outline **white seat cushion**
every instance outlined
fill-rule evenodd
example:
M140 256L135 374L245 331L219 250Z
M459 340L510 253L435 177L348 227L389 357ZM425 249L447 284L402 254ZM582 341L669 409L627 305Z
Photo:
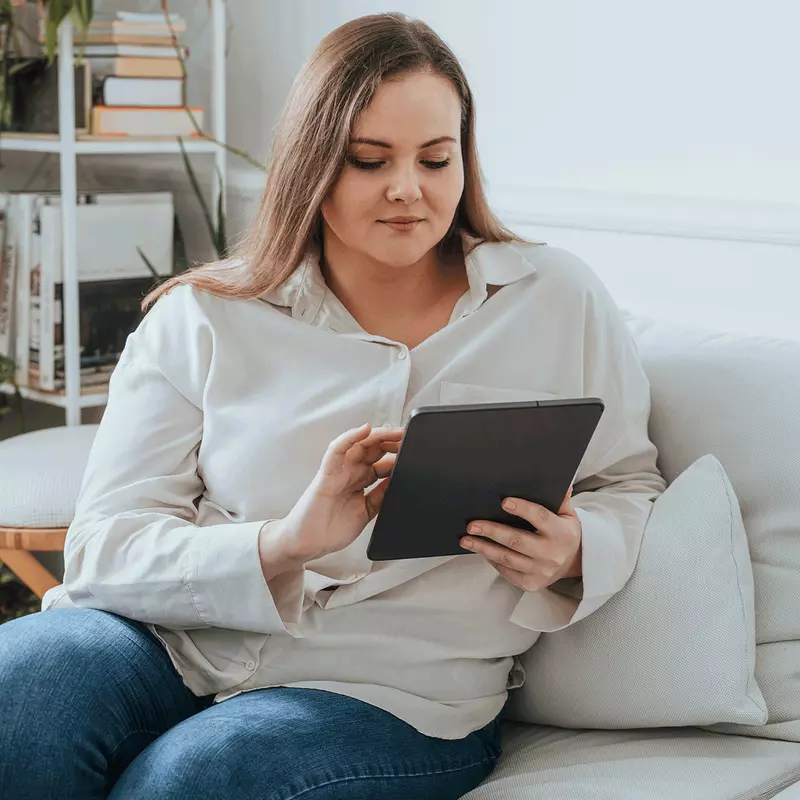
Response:
M643 729L623 731L573 730L519 723L504 723L503 754L493 774L476 789L464 796L463 800L666 800L672 798L683 800L761 800L800 780L800 744L711 733L694 728Z
M800 343L678 328L669 323L628 316L628 324L634 335L651 385L652 407L649 432L659 451L659 466L669 483L701 456L710 452L719 459L737 494L749 543L755 586L756 658L755 677L768 706L768 723L759 727L722 723L711 730L800 742L800 534L800 417L797 410L800 393Z
M45 528L67 526L71 523L89 453L99 425L76 426L51 428L18 435L0 442L0 527Z

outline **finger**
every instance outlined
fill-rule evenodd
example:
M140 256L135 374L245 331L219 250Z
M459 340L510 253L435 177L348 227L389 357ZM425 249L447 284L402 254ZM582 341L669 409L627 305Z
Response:
M574 486L571 484L557 513L559 516L573 513L571 502L573 491Z
M466 536L461 539L461 544L465 549L482 555L489 560L504 566L523 572L533 572L536 568L536 563L532 558L490 541L474 536Z
M521 572L490 561L489 563L498 573L515 586L526 591L535 591L549 585L544 577L528 573Z
M403 429L374 428L368 436L353 445L363 445L364 447L385 445L398 445L403 437L404 433Z
M380 443L380 447L384 452L388 452L397 453L402 443L398 441L384 441Z
M402 429L376 428L365 438L352 443L344 455L349 461L365 463L370 465L382 455L381 443L397 441L402 435Z
M361 465L371 466L385 456L390 455L394 458L396 455L399 443L393 442L382 442L371 437L361 442L355 443L346 456L347 460L353 463Z
M544 541L537 533L524 530L499 523L483 521L475 521L468 526L467 533L478 535L491 540L507 548L532 558L542 558Z
M370 435L371 423L367 423L358 428L348 430L333 440L329 446L329 452L333 455L342 456L356 443L361 441Z
M402 427L393 427L381 426L373 429L373 435L379 437L383 440L399 441L405 435L405 429Z
M365 494L365 502L370 521L378 512L382 505L389 482L387 477Z
M552 535L560 523L558 516L543 506L526 500L510 496L503 501L502 507L508 513L526 520L536 528L536 532L543 535Z
M396 454L388 453L373 464L373 470L378 478L383 478L387 477L391 474L395 464L396 458Z

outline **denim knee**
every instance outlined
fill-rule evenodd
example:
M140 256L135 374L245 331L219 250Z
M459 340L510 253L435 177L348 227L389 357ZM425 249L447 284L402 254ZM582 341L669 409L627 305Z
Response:
M0 721L0 785L4 794L17 800L47 797L82 798L104 797L105 786L122 753L128 762L163 731L191 713L190 693L183 685L158 642L139 623L96 609L72 608L41 612L0 625Z

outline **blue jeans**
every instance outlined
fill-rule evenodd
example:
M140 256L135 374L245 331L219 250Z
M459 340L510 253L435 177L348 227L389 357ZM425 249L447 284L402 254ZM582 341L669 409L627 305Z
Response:
M448 800L466 794L490 773L500 753L498 720L460 740L443 740L425 736L387 712L346 696L310 689L270 688L245 693L213 706L213 696L196 697L183 683L162 646L141 623L93 608L56 609L13 620L0 626L0 794L10 800L92 800L109 797L113 800L207 800L291 800L384 800Z

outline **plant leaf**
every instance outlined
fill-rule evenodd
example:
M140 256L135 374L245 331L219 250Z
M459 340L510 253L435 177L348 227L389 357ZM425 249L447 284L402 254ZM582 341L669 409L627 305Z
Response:
M19 59L9 66L8 71L9 76L13 76L18 73L27 69L36 64L39 59L33 58L26 58L24 59Z
M45 48L48 58L49 63L53 62L56 54L58 34L58 28L63 20L72 8L74 0L49 0L46 6L47 14L45 18Z
M141 249L141 248L137 246L137 251L140 256L152 274L158 282L162 281L164 276L160 275L152 263L147 257Z
M222 259L227 251L226 222L225 213L224 194L225 188L223 184L222 175L217 167L218 190L217 207L217 227L215 243L218 259Z
M189 268L189 262L186 251L185 240L177 213L174 217L173 252L173 274L179 274L185 271Z
M73 6L71 16L75 29L79 34L77 58L78 62L83 61L87 33L93 17L94 11L93 0L72 0Z
M77 4L79 16L80 16L85 28L88 28L94 16L94 0L78 0Z

